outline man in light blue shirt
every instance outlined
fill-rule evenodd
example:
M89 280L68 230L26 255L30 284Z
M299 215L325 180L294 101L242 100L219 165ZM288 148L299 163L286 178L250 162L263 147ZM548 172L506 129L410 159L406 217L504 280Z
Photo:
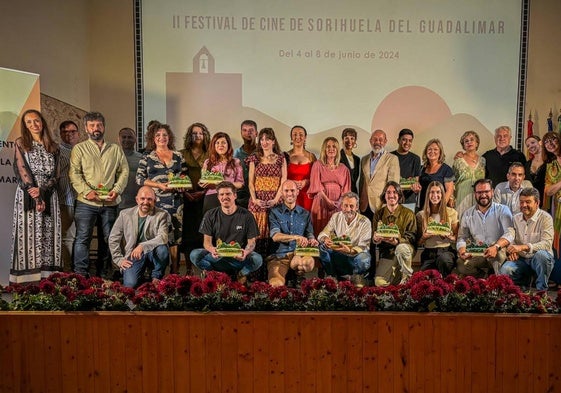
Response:
M310 214L307 210L296 204L298 189L296 183L292 180L286 180L281 187L283 203L272 208L269 214L270 237L279 246L274 254L267 258L268 278L270 285L275 286L285 285L287 272L291 269L297 273L297 279L314 270L315 262L313 256L295 255L296 247L318 247L318 242L314 236Z
M457 247L459 258L457 262L458 272L463 275L470 275L478 277L484 277L486 269L492 267L495 274L499 274L500 267L506 259L506 247L514 241L514 231L511 211L504 205L492 202L493 194L492 181L488 179L478 179L474 185L476 204L464 212L461 219L458 235ZM479 246L479 250L472 248Z

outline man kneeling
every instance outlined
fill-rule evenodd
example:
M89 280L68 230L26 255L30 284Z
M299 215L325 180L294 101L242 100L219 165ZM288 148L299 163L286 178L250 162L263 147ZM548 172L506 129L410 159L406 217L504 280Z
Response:
M238 282L246 283L248 274L260 268L263 262L262 256L254 251L258 229L253 215L246 209L236 205L237 192L235 187L231 182L223 181L216 186L220 206L207 211L202 220L199 231L203 236L203 248L193 250L190 255L191 262L202 271L214 270L236 275Z
M162 209L155 207L155 193L151 187L145 186L139 189L136 198L137 206L121 211L111 231L109 238L109 246L114 263L120 268L123 274L123 284L128 287L136 287L143 276L147 265L151 264L153 268L151 275L154 283L162 278L169 261L168 237L171 226L171 220L169 214ZM121 245L124 244L124 251Z

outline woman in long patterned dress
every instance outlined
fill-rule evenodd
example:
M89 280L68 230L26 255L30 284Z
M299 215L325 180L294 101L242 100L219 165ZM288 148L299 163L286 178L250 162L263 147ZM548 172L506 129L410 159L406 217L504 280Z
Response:
M313 200L308 196L307 192L310 182L311 167L316 158L314 154L305 149L307 131L303 126L297 125L292 128L290 133L292 149L285 153L287 161L287 178L295 181L299 192L296 203L310 212Z
M485 178L485 158L479 155L477 151L480 143L480 139L478 135L475 131L466 131L459 140L463 149L463 154L458 155L453 164L453 169L455 177L455 206L459 219L464 211L475 204L475 200L473 190L473 185L476 180Z
M231 182L237 190L241 189L244 185L243 170L240 160L233 157L233 149L231 140L228 134L221 132L217 132L212 138L209 147L209 156L204 162L202 170L221 173L225 181ZM199 185L205 190L205 194L203 208L203 214L210 209L221 206L215 188L217 184L206 183L199 181Z
M61 223L58 196L55 189L57 177L59 150L50 133L45 120L40 112L36 110L27 110L23 115L21 121L21 137L16 139L13 168L18 182L15 196L13 220L13 228L12 259L9 279L10 283L21 283L36 282L56 271L62 271L61 248Z
M149 186L153 188L156 195L156 206L165 210L170 214L172 220L173 234L173 239L170 239L170 257L171 261L170 272L177 273L179 268L179 260L178 245L181 241L183 214L183 190L168 188L169 175L178 176L188 176L188 169L182 154L174 150L174 135L169 125L156 122L150 127L146 136L146 147L148 152L140 161L136 176L137 184L141 186Z
M551 207L550 211L554 222L554 234L553 247L557 250L558 256L560 251L561 215L560 201L561 197L561 138L557 132L547 132L543 138L543 145L546 150L555 156L555 159L548 163L546 167L545 182L545 188L544 192L547 199L543 202L549 202L548 199L551 198ZM548 203L544 203L544 208L547 208Z
M183 214L182 233L182 241L181 246L186 257L187 269L187 273L190 273L190 261L189 257L190 253L194 248L203 248L203 236L199 231L200 224L203 216L203 206L205 191L198 184L201 176L201 172L204 162L208 157L208 153L210 141L210 134L207 127L201 123L193 123L188 128L184 140L184 149L180 151L187 165L189 177L192 183L192 189L187 191L184 195L184 212L190 212L187 214Z
M265 257L268 253L268 249L270 236L269 232L268 217L269 210L280 202L281 194L281 185L287 178L287 164L279 146L273 128L263 128L258 135L258 146L256 152L247 158L249 169L249 190L251 198L249 203L248 210L252 212L256 220L259 231L259 236L257 240L256 250Z
M313 163L310 181L310 187L307 192L313 198L313 202L311 210L311 218L314 231L316 236L324 229L332 215L340 209L340 196L351 190L350 179L350 174L348 169L344 164L340 163L340 147L337 139L333 137L328 137L323 141L319 160Z

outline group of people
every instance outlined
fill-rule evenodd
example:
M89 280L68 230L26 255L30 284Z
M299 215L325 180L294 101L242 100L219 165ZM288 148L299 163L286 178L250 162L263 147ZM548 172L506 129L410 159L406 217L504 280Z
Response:
M92 111L83 118L87 139L79 143L79 127L72 120L60 123L60 145L56 144L40 112L28 109L21 118L21 136L15 142L14 168L18 182L15 200L10 283L35 282L55 271L70 270L83 275L90 275L90 247L95 228L98 236L98 263L95 274L109 273L114 266L123 276L123 284L134 288L142 282L147 268L154 283L163 277L169 264L171 273L178 273L181 251L195 271L219 270L230 274L239 281L266 280L273 286L285 285L291 275L296 281L317 274L318 268L326 275L362 286L370 282L381 287L407 281L413 272L412 261L418 247L422 247L421 269L437 269L445 276L454 270L466 275L509 274L518 284L526 286L534 273L536 288L546 289L554 261L553 244L557 249L561 219L557 195L561 195L561 141L557 133L547 133L542 144L537 135L526 140L531 161L510 145L511 135L509 127L499 127L495 132L496 148L478 155L479 135L469 130L459 139L463 150L456 153L453 167L446 165L443 144L437 139L428 140L421 157L411 152L415 133L408 129L400 130L397 150L386 152L387 136L383 130L375 130L370 137L371 152L361 158L353 154L358 135L354 128L344 128L340 140L330 136L322 142L319 158L306 148L307 130L300 124L290 130L291 149L283 153L272 127L258 130L253 120L243 120L240 130L243 144L235 149L228 133L218 132L211 136L207 126L197 122L188 127L182 150L177 150L171 126L155 121L148 123L144 152L135 152L136 134L129 127L119 131L119 145L106 140L104 115ZM171 186L171 179L189 178L189 186ZM433 232L433 222L445 224L445 232ZM551 199L555 220L543 209ZM208 173L221 175L219 181L209 181Z

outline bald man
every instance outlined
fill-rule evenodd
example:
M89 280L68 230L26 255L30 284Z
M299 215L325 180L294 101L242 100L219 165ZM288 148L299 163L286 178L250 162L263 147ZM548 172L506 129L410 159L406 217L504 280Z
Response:
M147 265L153 266L152 274L152 281L156 283L162 278L169 261L168 235L171 228L171 219L168 213L162 209L155 207L156 196L152 188L144 185L139 190L136 196L136 206L121 211L111 231L109 238L109 246L114 262L120 269L123 274L123 285L134 288L140 284Z

